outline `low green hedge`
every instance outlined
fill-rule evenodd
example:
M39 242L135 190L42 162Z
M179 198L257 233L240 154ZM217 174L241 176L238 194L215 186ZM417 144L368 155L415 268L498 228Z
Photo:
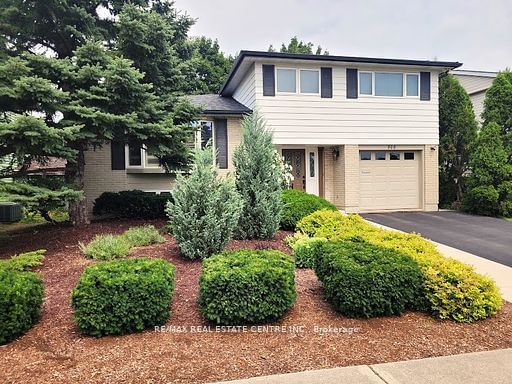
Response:
M203 261L203 269L200 279L200 290L199 301L201 312L205 318L218 324L233 325L239 325L247 323L259 323L277 319L283 315L293 304L296 298L294 275L294 264L292 258L278 250L238 250L236 251L228 251L209 257Z
M294 189L287 189L282 191L281 199L282 201L282 207L280 227L286 230L294 230L298 221L304 217L318 210L324 209L328 210L337 211L336 206L324 199L314 195Z
M45 250L40 250L15 256L10 259L0 261L0 344L8 343L26 332L38 321L43 300L44 290L43 282L39 274L27 271L27 269L41 264Z
M319 279L323 283L326 298L336 310L348 317L372 317L384 315L398 315L408 309L424 309L423 284L424 279L419 265L408 256L394 250L384 248L364 242L342 241L329 241L321 244L319 248L321 255L315 262L315 271Z
M298 224L298 229L308 236L323 237L332 240L364 241L382 248L396 250L406 255L416 262L420 267L424 277L424 294L428 304L428 311L437 318L454 320L458 322L471 322L491 316L497 313L502 306L502 299L495 283L490 278L476 273L472 267L456 260L441 255L434 244L415 234L410 234L380 229L366 222L357 215L344 215L338 212L332 212L318 211L303 219Z
M118 335L141 331L148 328L164 324L170 316L170 308L174 290L175 269L173 265L161 259L136 258L138 259L118 260L92 265L86 268L72 294L72 304L75 314L75 320L80 331L84 334L98 337L106 335Z
M112 192L104 192L94 201L93 214L98 215L110 214L120 217L148 219L166 218L165 210L166 202L172 200L171 193L164 193L158 194L136 190L128 190L130 191Z

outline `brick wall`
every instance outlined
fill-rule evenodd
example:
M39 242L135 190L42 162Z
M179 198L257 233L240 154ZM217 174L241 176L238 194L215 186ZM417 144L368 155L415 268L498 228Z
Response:
M340 159L342 163L340 171L340 177L343 181L338 182L340 190L344 190L344 198L342 207L347 213L358 212L359 206L359 145L345 145L343 147L342 156L340 153Z
M233 153L236 147L241 143L242 135L241 122L241 118L235 117L237 118L228 118L227 120L228 154L228 169L219 169L219 174L223 176L230 172L234 172L234 168L232 160Z
M439 191L439 182L438 153L438 145L425 145L423 153L424 155L423 163L424 181L424 211L438 211Z
M85 174L84 172L85 185L84 189L88 210L92 212L93 203L95 199L105 191L117 192L126 189L127 175L125 170L111 170L111 148L109 142L102 147L95 150L90 150L85 153Z

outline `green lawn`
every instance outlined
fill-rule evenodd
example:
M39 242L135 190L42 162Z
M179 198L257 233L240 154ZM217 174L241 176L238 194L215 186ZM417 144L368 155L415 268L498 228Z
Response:
M512 222L512 217L508 217L510 218L505 218L505 220Z

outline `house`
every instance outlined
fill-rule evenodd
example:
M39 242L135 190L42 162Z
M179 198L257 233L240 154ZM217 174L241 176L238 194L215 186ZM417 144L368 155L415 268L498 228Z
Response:
M484 107L485 93L492 83L498 72L477 71L467 70L456 70L451 72L465 89L469 96L472 103L476 118L481 124L483 121L481 117Z
M204 146L211 138L217 153L217 163L223 174L233 171L232 154L241 139L240 123L243 115L257 109L273 132L275 147L292 166L294 175L293 187L325 198L347 212L356 212L418 210L432 211L438 209L438 144L439 140L438 95L438 74L460 67L460 63L452 62L297 54L251 51L241 51L219 94L191 96L192 101L203 108L203 113L197 124L196 146ZM156 192L169 190L172 176L163 173L156 160L143 150L114 143L97 151L91 151L86 154L86 194L90 204L104 190L116 191L136 188Z

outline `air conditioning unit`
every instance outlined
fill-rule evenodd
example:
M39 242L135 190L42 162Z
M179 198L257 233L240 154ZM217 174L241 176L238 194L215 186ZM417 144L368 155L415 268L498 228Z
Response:
M19 204L11 202L0 202L0 222L16 222L21 220L22 216L22 212L21 207Z

